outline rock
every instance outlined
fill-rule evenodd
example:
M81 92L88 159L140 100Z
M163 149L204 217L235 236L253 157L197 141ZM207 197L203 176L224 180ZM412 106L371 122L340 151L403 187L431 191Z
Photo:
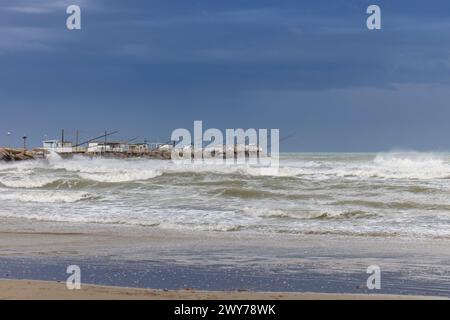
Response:
M37 157L36 156L35 152L23 150L24 149L4 148L0 148L0 161L19 161L35 159Z

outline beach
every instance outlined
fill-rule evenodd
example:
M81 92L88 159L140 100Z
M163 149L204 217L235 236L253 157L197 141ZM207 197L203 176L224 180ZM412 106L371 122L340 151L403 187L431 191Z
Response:
M114 227L103 225L90 226L47 222L35 222L31 225L19 220L2 221L0 230L0 278L9 280L20 279L50 281L43 287L50 295L56 281L63 284L56 292L65 289L66 269L69 265L79 265L82 271L81 280L83 285L98 285L111 287L142 288L156 290L155 299L169 297L168 291L183 299L191 296L192 300L203 296L196 292L211 292L211 297L253 299L276 297L279 292L283 298L375 298L379 295L449 297L449 263L450 255L447 241L413 241L409 239L349 237L316 235L272 237L250 234L230 234L204 233L197 236L187 233L144 228ZM366 286L366 267L376 264L382 268L382 290L369 291ZM13 282L12 292L2 290L2 298L20 298L21 294L14 289L17 284L19 288L28 287L22 294L32 296L36 287L34 283ZM103 290L92 295L100 298L115 298ZM75 296L89 298L91 293L81 291ZM132 291L133 297L142 298L141 291ZM325 294L316 296L299 294L309 292ZM129 292L114 288L111 292L122 292ZM261 296L260 292L270 292Z
M59 297L157 299L354 299L450 297L450 213L447 194L450 171L449 156L431 154L327 155L288 155L282 158L280 170L276 176L266 176L251 168L191 167L176 167L173 163L149 160L75 159L0 164L0 184L2 204L0 211L0 274L2 299ZM75 265L81 269L82 291L64 293L68 266ZM381 271L381 288L370 290L367 285L369 266L377 266Z
M65 284L54 282L32 281L6 280L0 280L0 289L1 295L0 299L23 300L33 300L37 297L42 300L184 300L224 300L228 301L241 300L256 300L260 301L271 300L271 301L278 300L423 300L440 299L435 297L391 295L362 295L340 294L298 293L285 293L279 292L275 293L265 292L213 292L189 290L179 291L167 291L144 289L124 288L88 285L79 290L71 291L66 288Z

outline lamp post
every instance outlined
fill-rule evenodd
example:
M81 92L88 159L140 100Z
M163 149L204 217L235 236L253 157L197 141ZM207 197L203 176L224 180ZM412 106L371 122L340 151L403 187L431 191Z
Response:
M7 141L8 147L11 147L11 140L10 142L11 138L10 139L11 135L11 132L8 131L7 134L7 138L8 136Z
M22 137L23 141L24 151L28 150L27 149L26 143L27 137L28 136L24 136Z

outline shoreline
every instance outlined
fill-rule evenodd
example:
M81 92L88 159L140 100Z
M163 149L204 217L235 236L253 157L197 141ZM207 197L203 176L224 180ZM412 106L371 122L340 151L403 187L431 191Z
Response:
M367 294L347 294L325 293L301 292L254 292L210 291L188 290L167 291L152 289L143 289L94 285L82 285L81 290L67 290L65 283L46 281L16 280L10 280L0 279L0 300L114 300L118 299L123 300L448 300L442 297L425 296L376 294L371 295Z
M17 219L0 219L0 279L25 279L41 281L63 282L67 279L66 268L70 265L79 265L82 271L82 283L90 283L102 286L144 288L174 292L191 288L201 292L288 292L292 293L309 292L338 295L345 294L365 295L370 294L450 297L449 241L432 239L406 239L402 238L317 235L262 235L239 232L234 233L204 232L193 233L155 228L46 222L28 221ZM382 270L382 290L371 292L366 287L367 276L366 269L372 265L379 265Z

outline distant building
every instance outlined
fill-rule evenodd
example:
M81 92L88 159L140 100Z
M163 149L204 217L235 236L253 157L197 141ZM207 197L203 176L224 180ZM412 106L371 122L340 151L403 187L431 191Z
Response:
M129 148L129 145L125 143L119 142L90 142L88 146L87 152L90 153L99 153L110 152L123 153L128 152Z
M171 151L173 148L173 146L169 144L159 144L157 147L158 150L163 151Z
M43 141L43 149L49 152L64 153L72 153L73 151L73 147L72 142L66 141L62 142L58 140L45 140L47 141Z
M149 151L149 145L146 143L140 143L138 144L132 144L128 145L128 152L135 153L144 153Z

